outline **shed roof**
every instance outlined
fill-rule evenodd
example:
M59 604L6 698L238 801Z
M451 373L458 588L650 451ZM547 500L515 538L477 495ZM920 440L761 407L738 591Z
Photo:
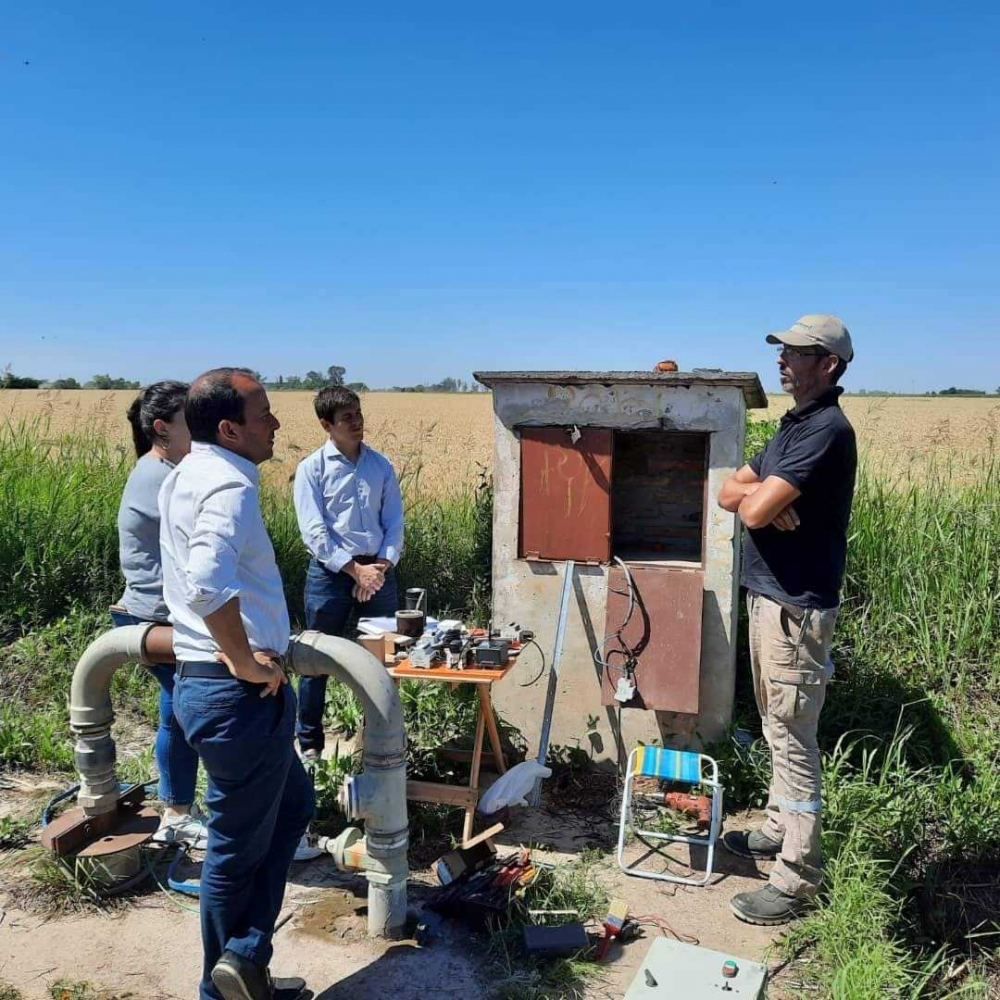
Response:
M762 408L767 406L767 399L757 374L752 372L730 372L714 369L696 369L691 372L603 371L501 371L473 372L474 377L480 382L490 388L512 383L542 383L558 385L608 384L637 384L661 386L665 388L687 388L693 386L730 386L742 389L748 408Z

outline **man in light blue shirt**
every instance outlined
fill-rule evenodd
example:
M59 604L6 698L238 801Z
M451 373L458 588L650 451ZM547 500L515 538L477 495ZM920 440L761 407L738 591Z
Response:
M165 478L158 497L164 596L174 628L175 677L173 710L189 745L198 753L207 773L208 841L200 885L201 927L204 955L200 1000L269 1000L298 994L304 984L301 979L280 988L268 974L274 927L282 902L289 865L314 810L314 791L294 748L295 696L282 669L281 656L288 646L290 626L281 578L260 509L258 464L271 458L278 422L271 412L265 389L248 370L227 368L205 373L190 386L184 414L193 441L190 454Z
M316 414L329 440L300 463L295 474L294 501L300 532L310 555L304 597L307 628L345 638L352 615L363 613L373 617L394 616L398 606L394 569L402 553L404 524L402 500L396 474L389 459L363 443L364 421L358 394L341 386L328 386L319 391L314 402ZM323 718L327 677L303 677L300 682L297 733L304 760L320 757L324 744Z

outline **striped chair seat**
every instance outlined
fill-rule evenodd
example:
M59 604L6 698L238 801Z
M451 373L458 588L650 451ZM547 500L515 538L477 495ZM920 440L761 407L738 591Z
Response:
M680 781L696 784L702 781L701 766L701 755L694 752L674 750L651 746L642 746L637 748L633 768L633 775L673 781Z

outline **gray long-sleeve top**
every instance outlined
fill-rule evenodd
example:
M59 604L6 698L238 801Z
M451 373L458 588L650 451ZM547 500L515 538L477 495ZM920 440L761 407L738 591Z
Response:
M157 499L161 485L174 467L172 463L149 453L139 459L129 476L121 501L117 519L119 538L120 565L126 582L126 588L119 603L131 614L141 618L167 621L168 610L163 597L163 580L159 533L160 521Z

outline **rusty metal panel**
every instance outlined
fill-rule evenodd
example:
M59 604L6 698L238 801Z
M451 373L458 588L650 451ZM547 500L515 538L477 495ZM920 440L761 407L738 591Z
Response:
M637 655L636 681L637 694L628 707L696 714L699 709L699 690L704 577L701 568L682 568L651 565L628 564L636 591L636 606L630 621L622 633L623 640ZM624 571L617 564L609 569L606 620L606 634L612 635L619 629L628 612L628 584ZM609 666L602 680L602 701L604 705L615 705L614 690L621 675L620 668L623 663L619 645L612 639L604 652Z
M576 442L571 438L572 427L521 427L521 448L520 558L551 560L572 559L583 562L607 562L610 558L610 488L612 453L612 431L604 428L581 428Z

